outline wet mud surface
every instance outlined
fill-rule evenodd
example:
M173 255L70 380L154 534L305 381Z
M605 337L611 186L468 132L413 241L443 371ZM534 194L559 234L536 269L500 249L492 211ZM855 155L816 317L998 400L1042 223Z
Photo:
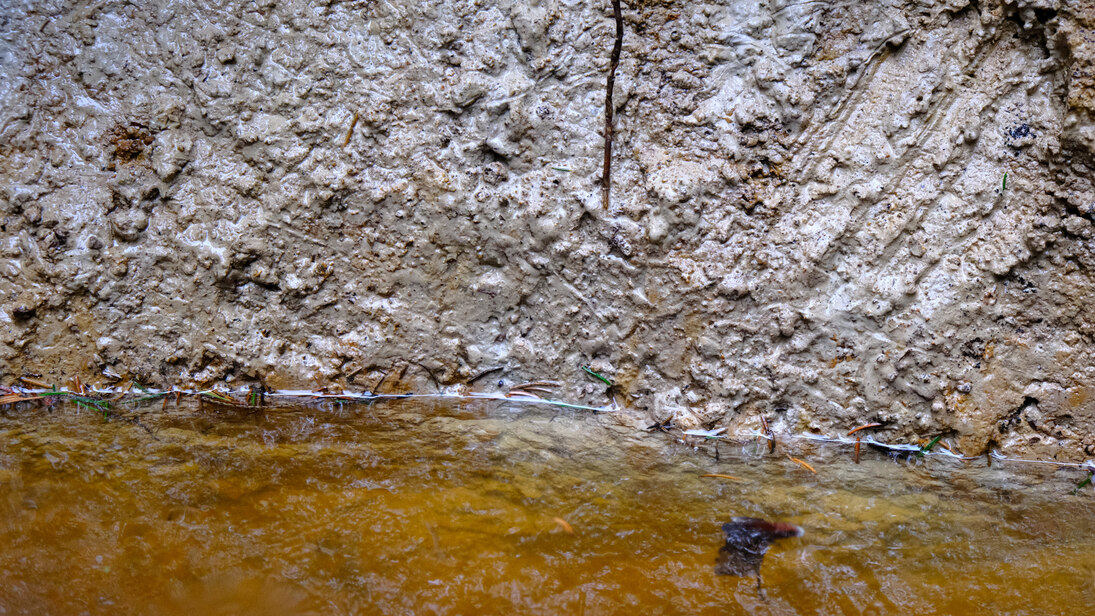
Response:
M883 420L904 440L946 432L968 456L999 448L1049 459L1083 460L1095 456L1095 95L1095 7L1087 0L754 2L623 2L624 39L614 86L615 127L612 200L606 209L600 195L604 90L616 30L607 2L514 0L268 1L234 0L71 3L5 1L0 20L0 372L107 385L130 379L165 388L221 385L431 392L562 377L566 399L603 404L601 388L576 369L585 363L614 380L620 400L657 420L746 432L767 412L783 432L828 431Z
M611 416L480 403L392 401L370 405L326 405L233 415L190 407L135 408L104 423L102 415L66 405L0 411L0 609L6 614L79 613L102 614L344 614L363 613L612 614L628 612L659 614L1083 614L1095 589L1095 493L1089 485L1073 496L1077 471L975 466L941 458L893 457L869 449L855 466L846 451L817 446L792 452L816 467L816 474L755 443L723 444L718 461L664 436L623 427ZM763 595L752 578L717 575L714 568L725 539L722 525L737 516L794 523L806 532L772 543L763 561ZM700 477L715 472L740 478Z

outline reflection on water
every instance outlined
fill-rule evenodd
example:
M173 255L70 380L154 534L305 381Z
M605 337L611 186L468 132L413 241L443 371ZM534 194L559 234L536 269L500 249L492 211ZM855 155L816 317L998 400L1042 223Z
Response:
M471 403L409 401L273 410L245 417L188 408L143 411L123 421L72 408L4 410L0 419L0 614L476 613L849 614L1062 614L1087 612L1095 592L1095 495L1070 495L1077 473L994 467L934 459L896 463L886 454L867 455L857 467L844 450L799 450L819 470L817 475L754 446L722 446L719 462L659 435L640 434L609 416ZM772 544L763 565L765 596L758 594L754 579L715 575L723 523L737 515L792 522L807 532ZM699 475L719 472L743 478L742 483Z

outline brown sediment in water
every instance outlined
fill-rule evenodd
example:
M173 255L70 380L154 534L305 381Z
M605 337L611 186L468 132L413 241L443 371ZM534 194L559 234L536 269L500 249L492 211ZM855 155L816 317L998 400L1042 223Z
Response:
M1088 603L1095 569L1095 538L1080 521L1095 517L1095 491L1070 492L1082 477L1073 469L961 465L940 456L891 456L868 450L858 466L825 443L806 443L810 459L825 462L825 474L804 474L752 443L724 445L719 461L660 434L641 433L610 415L487 401L393 400L362 403L321 402L305 407L271 407L253 415L202 412L184 398L179 408L134 407L109 418L62 403L51 409L0 409L0 604L12 612L120 614L267 613L576 613L617 613L623 609L667 613L816 613L820 606L872 606L877 613L1080 613ZM720 523L737 516L784 520L809 530L790 550L777 545L763 563L766 600L758 597L753 581L716 576L710 565ZM746 482L713 482L698 475L728 471Z

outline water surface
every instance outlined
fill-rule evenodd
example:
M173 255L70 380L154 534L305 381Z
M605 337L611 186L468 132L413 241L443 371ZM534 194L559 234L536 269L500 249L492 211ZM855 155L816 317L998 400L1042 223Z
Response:
M0 419L0 614L410 614L900 614L1066 614L1087 612L1095 599L1095 491L1069 493L1083 475L1074 470L1034 469L932 458L894 459L883 452L865 451L862 465L853 465L848 450L797 441L789 444L819 470L817 475L754 444L721 446L719 460L660 434L644 434L609 415L474 402L409 401L276 409L250 414L189 407L138 410L110 419L71 406L6 408ZM806 535L774 543L762 567L764 593L757 593L755 579L714 575L722 524L737 515L798 523ZM733 474L744 481L699 477L705 473Z

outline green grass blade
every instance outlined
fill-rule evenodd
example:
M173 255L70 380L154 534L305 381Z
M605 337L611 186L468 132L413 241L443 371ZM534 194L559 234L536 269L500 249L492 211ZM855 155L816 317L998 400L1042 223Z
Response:
M933 438L927 445L922 447L918 453L918 455L922 455L925 453L930 452L933 447L942 439L942 434Z
M1086 478L1077 485L1072 492L1073 495L1076 495L1080 489L1092 483L1092 480L1095 476L1095 472L1089 474Z
M609 379L594 371L587 365L583 365L579 367L588 374L593 377L601 381L610 387L614 385Z
M69 399L89 406L93 406L104 411L109 408L109 402L102 400L98 400L82 396L74 395L70 395Z

